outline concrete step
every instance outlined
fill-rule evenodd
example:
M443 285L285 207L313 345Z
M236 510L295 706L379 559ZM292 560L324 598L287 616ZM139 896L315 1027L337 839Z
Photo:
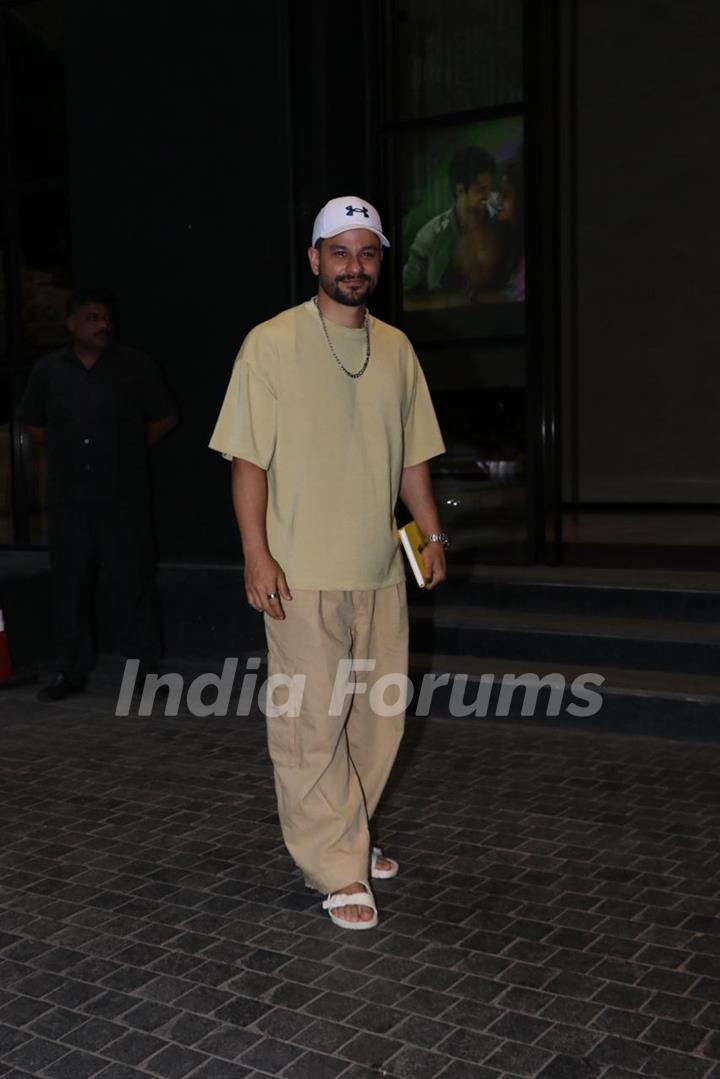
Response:
M427 594L409 582L408 595L410 606L422 606L428 603L452 606L467 604L518 610L696 621L720 622L720 573L671 572L654 570L638 571L553 567L467 566L450 564L448 581L435 591Z
M653 618L615 618L592 614L519 611L482 606L422 605L415 604L411 615L413 648L420 652L449 655L492 655L505 658L532 656L535 661L585 665L585 670L595 670L597 666L672 671L711 675L720 671L720 626L712 623L701 623Z
M410 675L414 691L409 713L440 717L520 721L537 726L561 726L587 730L607 730L620 733L720 742L720 676L702 676L649 670L605 667L588 672L583 666L565 663L542 663L533 658L508 659L496 656L427 655L412 653ZM422 700L422 685L428 674L443 682L432 692L430 709L426 706L430 691L429 685ZM467 715L459 715L458 703Z

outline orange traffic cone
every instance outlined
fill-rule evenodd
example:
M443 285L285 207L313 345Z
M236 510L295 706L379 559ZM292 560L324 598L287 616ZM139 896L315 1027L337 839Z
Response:
M0 682L6 681L12 678L13 673L11 657L9 647L2 609L0 607Z

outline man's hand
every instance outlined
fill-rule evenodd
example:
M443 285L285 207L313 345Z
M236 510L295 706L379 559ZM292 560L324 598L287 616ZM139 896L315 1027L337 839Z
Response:
M253 555L246 560L244 576L247 600L256 611L263 612L276 619L283 620L285 616L281 600L288 601L292 599L283 571L277 562L269 554Z
M446 560L444 546L439 542L428 543L422 550L421 553L426 573L425 575L426 587L429 590L446 579Z

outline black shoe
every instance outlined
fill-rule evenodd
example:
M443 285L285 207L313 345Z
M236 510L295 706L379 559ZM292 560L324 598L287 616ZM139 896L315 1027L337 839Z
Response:
M58 673L51 683L50 683L38 692L37 699L43 701L57 701L62 700L75 693L79 693L84 691L86 687L86 679L82 678L70 678L62 673Z

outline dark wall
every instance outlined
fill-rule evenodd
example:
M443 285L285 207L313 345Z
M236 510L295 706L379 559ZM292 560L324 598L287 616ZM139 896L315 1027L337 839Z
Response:
M90 0L76 0L69 36L68 73L75 274L78 282L99 281L110 285L120 298L120 335L127 342L152 354L162 365L180 406L181 426L153 452L160 551L163 559L229 559L237 557L238 545L230 507L228 465L206 448L236 351L249 327L291 303L290 184L288 117L287 10L282 0L266 0L262 5L242 5L233 0L205 0L200 6L158 2L103 5L101 20Z
M720 5L701 0L638 0L621 6L602 0L581 0L577 5L577 118L579 226L577 377L580 499L588 501L720 501L717 419L720 396L720 366L718 362L718 307L720 204L715 196L720 176L720 155L716 119L720 111L720 67L716 48L720 35Z

